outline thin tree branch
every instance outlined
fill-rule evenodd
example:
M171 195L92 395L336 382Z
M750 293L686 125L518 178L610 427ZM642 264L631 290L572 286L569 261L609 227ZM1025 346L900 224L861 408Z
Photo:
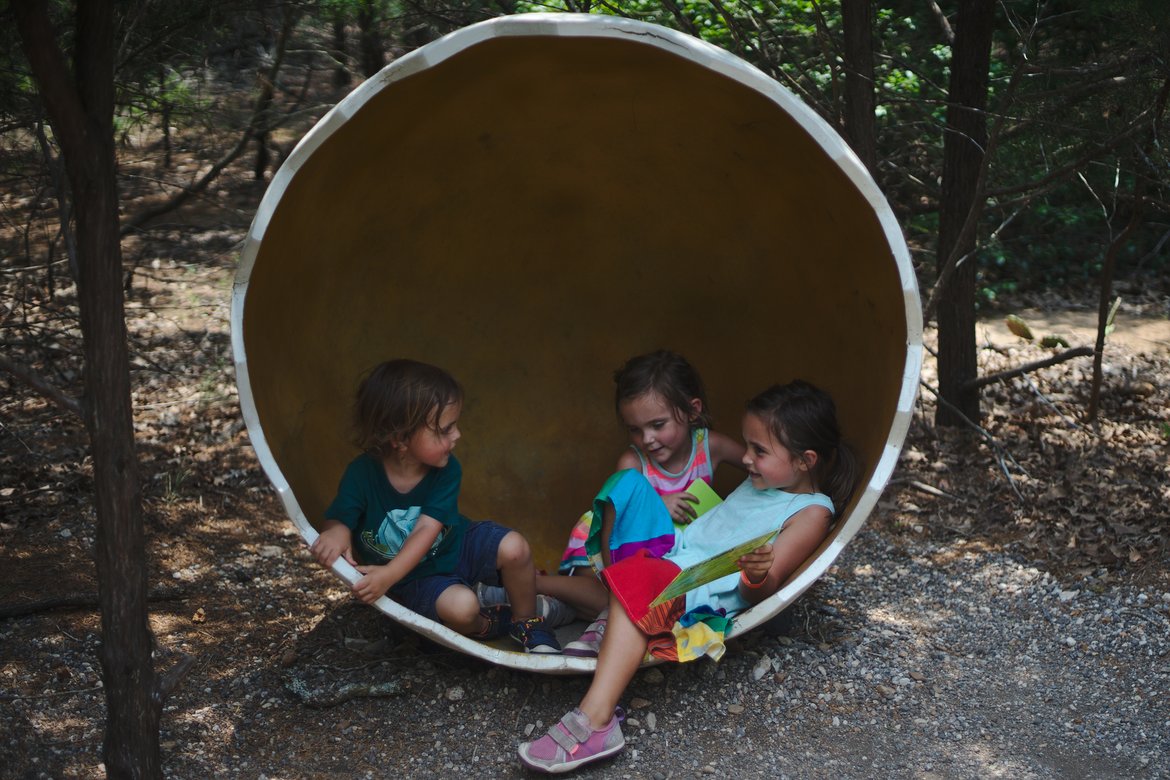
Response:
M1027 475L1027 471L995 439L991 433L964 415L958 408L942 397L938 390L924 381L920 380L920 385L932 393L938 403L945 405L960 419L984 438L995 454L996 460L1014 493L1021 501L1025 500L1007 468L1006 461L1010 460L1023 474Z
M1087 414L1088 421L1094 422L1097 417L1103 374L1102 364L1114 272L1119 254L1125 243L1141 223L1144 215L1144 193L1149 180L1143 176L1137 176L1133 188L1134 205L1130 220L1122 231L1109 245L1103 265L1099 304L1096 340L1096 353L1093 366L1093 380ZM1170 95L1170 77L1164 82L1156 100L1149 135L1142 147L1135 151L1134 157L1148 156L1148 148L1154 144L1159 135L1161 119Z
M159 675L156 681L156 687L157 697L160 702L164 702L176 688L195 662L195 657L189 654L183 653L171 668Z
M58 609L95 609L100 607L98 593L74 593L62 596L52 597L23 603L9 604L0 604L0 619L20 617ZM159 589L147 596L150 602L182 600L188 596L187 592L180 589Z
M210 167L207 173L189 185L183 187L167 201L152 208L146 209L125 220L120 228L119 235L124 236L139 229L150 221L177 209L193 197L201 193L233 162L245 151L249 143L261 129L268 130L264 125L268 115L267 104L261 99L257 99L247 126L240 136L235 146ZM274 84L282 66L288 36L291 32L292 25L282 25L281 38L277 46L277 53L269 69L262 77L262 83Z
M28 367L19 364L0 354L0 369L15 377L31 388L65 412L77 416L84 421L84 410L81 400L65 393L39 374Z
M979 389L993 383L1025 374L1037 370L1059 364L1078 357L1093 356L1094 350L1089 347L1083 346L1066 350L1054 356L1022 365L1014 368L979 377L964 384L964 389Z
M945 39L948 45L954 45L955 37L954 31L945 14L941 9L935 0L928 0L928 5L939 24Z

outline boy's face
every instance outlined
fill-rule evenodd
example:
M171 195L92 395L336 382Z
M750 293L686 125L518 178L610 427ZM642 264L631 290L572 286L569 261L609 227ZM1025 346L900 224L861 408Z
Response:
M448 464L450 454L461 435L458 426L458 422L461 412L461 403L452 403L444 407L433 421L434 425L427 424L414 432L407 443L407 453L422 464L440 469Z
M754 414L747 413L743 421L743 436L746 447L743 463L749 474L753 487L759 490L771 488L778 488L793 492L808 492L810 481L806 461L795 456L777 440L767 423Z
M619 414L627 429L630 441L650 459L666 471L676 472L686 466L691 454L690 420L683 419L676 410L657 393L650 392L619 403ZM695 399L694 404L702 403Z

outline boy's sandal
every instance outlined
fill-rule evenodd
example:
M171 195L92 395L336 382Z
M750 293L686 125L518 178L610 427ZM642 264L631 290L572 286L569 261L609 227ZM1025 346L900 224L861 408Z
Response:
M487 620L487 625L484 631L478 634L472 635L472 638L480 640L489 640L501 637L509 633L512 625L512 615L510 607L505 603L481 609L480 614Z

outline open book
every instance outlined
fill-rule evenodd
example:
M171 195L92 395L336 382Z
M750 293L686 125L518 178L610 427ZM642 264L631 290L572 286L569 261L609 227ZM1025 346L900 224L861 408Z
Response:
M737 561L744 555L772 541L780 532L776 528L698 563L681 570L666 588L651 602L650 607L656 607L707 583L738 571ZM701 480L696 480L686 490L700 499L696 509L699 517L722 501L711 487Z

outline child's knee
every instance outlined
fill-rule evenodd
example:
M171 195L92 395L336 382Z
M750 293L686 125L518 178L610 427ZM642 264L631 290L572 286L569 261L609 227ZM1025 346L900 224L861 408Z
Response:
M452 585L442 592L436 602L435 608L441 621L449 627L461 633L471 633L478 629L480 609L479 601L474 591L467 587L460 585Z
M527 565L531 560L531 549L526 539L519 533L511 530L500 542L497 555L497 568L507 568L517 565Z

